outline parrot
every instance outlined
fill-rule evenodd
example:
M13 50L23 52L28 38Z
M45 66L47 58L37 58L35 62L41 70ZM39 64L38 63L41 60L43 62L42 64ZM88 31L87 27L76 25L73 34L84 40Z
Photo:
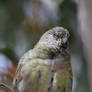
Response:
M15 92L72 92L72 69L70 57L69 48L69 42L68 40L70 35L68 30L60 26L58 26L51 29L50 29L44 33L38 42L34 47L34 48L25 53L21 58L18 64L13 81L12 87Z

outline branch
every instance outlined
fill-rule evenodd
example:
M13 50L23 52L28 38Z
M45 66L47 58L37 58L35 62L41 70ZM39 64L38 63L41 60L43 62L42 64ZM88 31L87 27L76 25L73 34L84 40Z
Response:
M0 89L4 90L6 92L15 92L15 90L11 87L3 83L0 83Z

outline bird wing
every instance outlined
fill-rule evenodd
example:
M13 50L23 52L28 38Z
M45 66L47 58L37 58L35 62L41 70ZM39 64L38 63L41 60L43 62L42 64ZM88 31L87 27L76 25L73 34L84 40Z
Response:
M22 56L18 64L15 74L13 82L13 86L15 90L16 88L16 87L20 80L21 82L22 78L22 77L20 73L22 68L28 60L29 58L30 60L29 56L29 52L28 52Z
M13 82L13 88L16 90L20 92L19 90L26 90L21 92L28 92L28 88L30 91L31 88L32 92L37 92L35 91L33 90L38 90L38 87L41 92L45 92L46 89L47 91L51 77L50 62L50 60L48 59L44 60L44 59L35 58L31 59L33 58L29 58L29 54L28 53L26 54L20 59L15 75ZM32 85L30 86L28 87L28 85Z

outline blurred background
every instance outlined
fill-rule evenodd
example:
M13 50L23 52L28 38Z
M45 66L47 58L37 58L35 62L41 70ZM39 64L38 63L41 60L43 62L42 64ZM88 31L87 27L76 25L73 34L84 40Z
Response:
M68 29L70 33L70 40L69 38L70 44L71 61L72 65L74 78L74 87L73 85L74 92L92 92L92 87L91 89L92 81L92 75L91 71L92 61L92 40L91 42L92 36L91 38L92 31L91 33L92 25L92 1L90 0L0 0L0 81L9 84L11 84L13 79L16 68L16 67L21 56L26 52L31 49L32 49L39 39L44 32L49 29L56 26L62 26Z

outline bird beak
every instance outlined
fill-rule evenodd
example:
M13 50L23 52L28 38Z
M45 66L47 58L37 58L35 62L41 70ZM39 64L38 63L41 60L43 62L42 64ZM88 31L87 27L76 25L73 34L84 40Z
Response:
M63 44L66 44L68 39L67 37L63 37L62 40L63 40Z

